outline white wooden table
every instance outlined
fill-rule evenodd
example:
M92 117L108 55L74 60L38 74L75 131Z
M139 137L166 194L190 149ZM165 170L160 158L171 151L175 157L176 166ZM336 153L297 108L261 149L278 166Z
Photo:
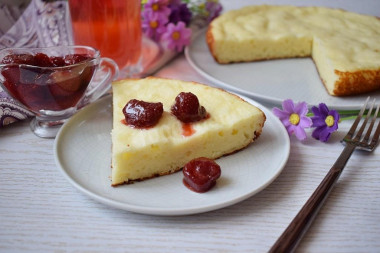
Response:
M319 142L309 137L306 142L301 142L291 136L291 149L289 161L279 177L265 189L247 200L226 208L202 214L174 217L163 217L138 214L109 207L97 202L78 191L65 179L55 165L53 154L53 146L54 140L38 138L32 134L29 128L29 122L25 121L0 129L0 252L189 252L266 252L280 235L323 178L344 147L339 142L353 121L342 122L327 144ZM343 174L320 213L298 248L299 252L380 252L380 147L372 153L355 151L347 165ZM179 56L159 72L158 76L210 83L193 71L183 56ZM230 8L232 3L225 2L226 7Z

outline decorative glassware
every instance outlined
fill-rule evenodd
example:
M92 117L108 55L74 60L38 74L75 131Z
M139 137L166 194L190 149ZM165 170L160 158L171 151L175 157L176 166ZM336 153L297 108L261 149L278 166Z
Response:
M105 93L110 87L110 83L118 77L119 70L117 64L112 60L108 58L101 58L99 51L91 47L85 46L55 46L57 47L37 48L7 48L0 51L0 84L3 88L14 99L35 115L30 125L32 130L37 136L45 138L54 138L62 124L79 109L95 100Z

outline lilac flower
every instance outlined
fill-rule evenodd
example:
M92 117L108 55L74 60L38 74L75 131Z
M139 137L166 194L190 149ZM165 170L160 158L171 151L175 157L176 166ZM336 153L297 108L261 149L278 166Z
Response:
M171 1L169 5L169 7L171 10L171 12L169 18L169 22L175 24L179 22L180 21L182 21L187 25L185 26L189 25L192 17L192 13L187 6L187 4L186 3L182 3L179 1Z
M166 31L162 36L163 40L168 42L168 48L172 50L177 50L178 52L182 50L184 46L189 44L190 42L191 34L192 32L190 28L186 28L186 26L184 22L180 21L175 26L172 22L167 25L167 29Z
M169 0L169 5L179 5L183 2L181 0Z
M148 2L144 5L144 9L142 13L144 15L149 16L149 19L152 20L159 20L161 16L162 17L168 17L170 13L171 12L169 7L168 6L168 0L148 0Z
M329 110L325 103L320 103L318 108L315 106L312 107L312 111L314 115L315 116L311 117L313 123L312 127L316 127L316 128L312 133L312 137L323 142L327 142L332 132L336 131L338 128L338 122L340 118L340 117L337 111L333 110Z
M208 12L207 21L208 22L210 22L220 14L222 10L223 9L221 4L219 2L210 0L206 2L206 11Z
M166 31L166 29L165 25L166 25L168 21L168 17L164 16L157 16L157 19L155 19L151 18L151 14L148 12L143 12L142 15L143 18L142 23L142 27L145 35L152 39L157 41L159 40L161 35Z
M283 100L282 106L283 110L277 108L273 108L273 113L279 118L286 128L289 134L290 135L294 133L296 137L300 140L306 140L306 133L304 128L308 128L312 125L312 120L306 116L308 110L306 102L302 102L295 104L291 99Z

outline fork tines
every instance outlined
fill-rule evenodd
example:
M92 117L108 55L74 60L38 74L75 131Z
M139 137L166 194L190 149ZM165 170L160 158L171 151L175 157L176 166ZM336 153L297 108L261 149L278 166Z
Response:
M375 148L378 143L379 139L380 131L380 122L378 122L377 127L375 132L371 139L371 133L377 118L379 115L379 110L380 104L377 105L375 112L371 115L376 103L376 99L374 99L368 110L365 118L358 132L354 136L354 134L359 123L363 117L364 112L365 113L367 106L370 97L368 97L364 105L361 109L354 123L347 134L342 141L353 144L358 147L357 148L371 151ZM371 122L367 129L364 138L362 135L371 116L372 116Z

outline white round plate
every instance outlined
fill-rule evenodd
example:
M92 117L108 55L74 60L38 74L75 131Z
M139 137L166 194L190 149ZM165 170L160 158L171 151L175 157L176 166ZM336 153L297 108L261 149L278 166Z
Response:
M362 107L364 102L369 95L373 98L380 99L380 91L374 92L369 94L345 97L335 97L328 94L319 76L316 68L311 58L297 58L250 62L246 63L218 64L213 58L209 51L205 37L205 29L196 36L194 40L185 50L185 56L189 63L197 72L216 85L260 101L281 105L282 101L289 98L297 102L305 101L310 106L316 106L320 103L325 103L330 109L345 110L358 110Z
M103 203L114 207L138 213L157 215L185 215L205 212L225 207L246 199L265 188L280 174L288 159L290 148L289 136L280 121L266 108L247 98L243 98L262 109L267 118L262 134L258 140L240 152L218 159L217 163L221 166L222 176L218 180L216 186L206 193L195 193L184 186L182 182L183 174L180 172L132 184L112 187L110 179L111 169L111 141L112 117L111 96L107 96L82 109L63 125L55 139L54 152L56 164L59 169L68 180L72 184L82 192Z

